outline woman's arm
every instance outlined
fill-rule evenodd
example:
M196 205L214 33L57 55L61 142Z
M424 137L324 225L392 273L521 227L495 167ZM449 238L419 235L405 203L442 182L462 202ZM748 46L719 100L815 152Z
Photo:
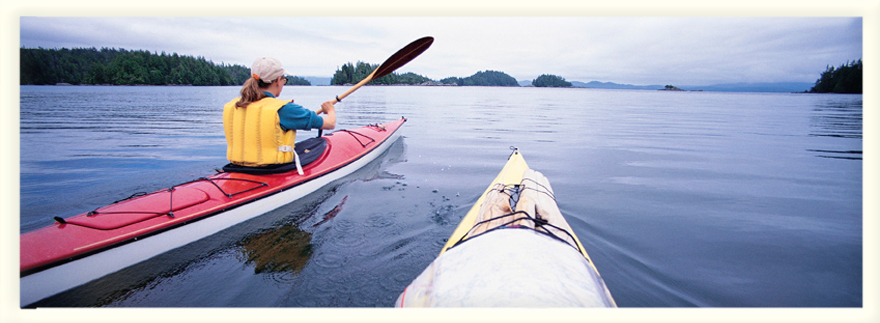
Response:
M327 130L334 129L336 125L336 120L335 105L334 107L335 100L331 100L323 103L320 111L319 109L318 114L323 113L327 114L323 118L323 126L320 128Z

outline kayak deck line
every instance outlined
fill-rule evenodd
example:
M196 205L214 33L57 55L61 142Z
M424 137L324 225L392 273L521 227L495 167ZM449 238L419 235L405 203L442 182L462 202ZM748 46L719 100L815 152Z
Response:
M523 176L524 172L531 169L527 164L524 159L518 148L511 146L512 153L508 158L508 160L496 178L491 182L494 184L489 186L465 216L448 241L441 250L440 255L457 244L473 237L467 237L468 233L477 225L476 220L479 214L488 194L493 190L497 190L495 186L502 183L504 187L522 187L524 181L529 181L541 188L538 192L545 194L556 204L555 194L543 184L535 182L534 180ZM592 264L592 260L575 234L569 230L563 230L573 241L573 246ZM515 206L516 202L513 198L511 204Z
M442 255L450 248L460 240L464 239L465 235L469 232L476 222L481 207L485 202L487 196L496 183L521 183L522 173L530 167L528 165L517 148L511 147L512 152L503 168L479 198L464 217L454 231L450 238L441 250L439 255Z
M108 205L65 219L58 217L52 225L22 234L20 252L21 306L27 305L197 240L290 203L335 181L356 171L383 154L400 136L400 131L406 117L383 124L374 124L351 130L343 129L323 136L328 146L314 161L303 167L304 175L299 175L296 171L264 175L219 171L213 175L199 178L151 193L137 193ZM70 272L76 272L71 281L59 280ZM85 264L99 262L101 269ZM182 234L190 230L195 234Z
M268 187L270 183L243 178L222 178L200 177L200 178L172 186L171 188L161 190L151 193L139 192L106 206L100 207L86 213L85 217L90 218L100 215L113 215L140 214L160 216L165 215L174 218L173 211L184 209L197 203L174 208L173 192L179 187L198 182L208 182L223 195L230 199L237 195L264 187ZM232 208L227 208L206 215L202 217L171 226L162 223L132 231L135 236L129 240L125 241L101 249L90 250L96 246L103 245L118 239L114 237L77 247L71 250L79 252L87 249L91 252L73 256L58 262L21 271L21 277L27 276L34 273L75 260L112 248L155 234L161 233L160 229L167 226L164 230L169 230L227 211ZM149 212L133 210L129 211L115 211L109 212L99 211L103 208L109 208L120 203L137 199L146 198L168 192L171 206L167 212ZM227 192L214 181L240 181L258 185L232 193ZM61 225L76 225L86 228L107 231L119 228L103 228L80 221L70 220L59 217L53 217ZM145 219L138 221L129 221L126 225L141 222ZM252 202L252 201L241 201L237 206Z
M343 132L348 133L353 137L360 143L362 147L366 147L368 145L373 142L375 142L375 139L355 131L350 130L341 130L336 132ZM370 140L370 141L366 143L362 142L357 136L354 135L358 135L361 136ZM367 125L371 127L376 127L379 129L384 131L384 127L380 127L377 125Z
M175 208L174 192L180 187L184 185L196 182L205 181L210 183L228 198L270 185L266 182L261 182L249 179L235 178L218 178L200 177L200 178L173 186L169 189L157 191L152 193L140 192L127 198L113 202L111 205L96 208L85 215L88 217L93 217L97 215L112 215L135 214L155 215L157 216L166 215L174 219L173 211L182 209L203 202L203 200L197 202L180 204ZM168 211L160 212L154 212L134 210L128 211L101 211L102 208L109 208L119 203L135 199L148 198L154 195L161 194L165 192L169 193L169 204ZM249 188L233 193L228 193L213 181L227 180L244 181L259 185ZM109 230L115 228L109 228L93 227L88 225L66 220L59 217L53 218L63 224L75 224L90 227L97 229Z
M454 248L462 244L467 240L472 239L496 230L507 229L519 229L532 230L569 245L577 251L583 254L583 250L577 245L573 243L574 237L571 233L564 229L551 224L546 220L539 217L537 218L530 216L526 211L514 211L516 212L506 214L479 222L464 236L450 247L447 250ZM475 234L471 234L481 225L507 217L513 217L517 215L522 215L522 216L501 224L497 226ZM550 227L568 236L569 240L561 238L546 228ZM527 226L515 223L525 221L532 222L534 225ZM519 187L515 187L517 190Z
M458 240L445 249L449 250L469 240L497 230L506 229L528 229L547 236L570 246L583 255L589 263L593 263L563 218L560 224L564 224L567 228L562 228L551 223L546 214L535 212L533 217L529 212L517 207L515 211L507 209L512 212L502 212L502 214L476 223ZM510 205L519 205L520 199L526 190L532 191L548 196L554 205L556 202L555 196L549 188L529 177L523 177L520 184L507 184L497 183L487 192L487 200L489 195L494 193L507 196L504 201ZM498 221L509 216L515 218L506 222ZM556 235L552 231L564 234L567 239ZM485 212L486 203L481 208L481 213ZM498 202L496 197L496 201L487 201L483 203ZM525 185L525 182L531 182L531 185Z

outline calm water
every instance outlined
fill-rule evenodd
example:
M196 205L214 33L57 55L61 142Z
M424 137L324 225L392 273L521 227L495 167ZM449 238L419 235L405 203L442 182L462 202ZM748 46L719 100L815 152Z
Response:
M623 307L862 307L862 95L837 95L638 91L616 90L456 87L365 87L338 105L339 125L345 129L407 116L402 139L380 160L347 179L261 217L49 300L47 306L219 307L387 307L436 255L459 221L504 164L512 146L520 148L531 167L545 173L555 189L560 208L594 260L618 304ZM209 174L226 163L221 113L223 103L236 96L239 87L21 87L21 233L52 223L51 216L71 216L142 191L149 192ZM287 87L280 97L313 108L347 89L340 87ZM325 221L325 214L339 206L339 214ZM299 139L318 134L301 131Z

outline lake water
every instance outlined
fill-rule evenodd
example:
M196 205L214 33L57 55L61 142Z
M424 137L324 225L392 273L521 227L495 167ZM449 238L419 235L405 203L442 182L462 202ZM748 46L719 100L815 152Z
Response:
M553 185L560 208L591 256L620 307L859 307L863 306L862 95L839 95L481 87L363 87L337 106L339 129L408 117L401 138L381 159L347 179L261 217L45 301L46 306L211 307L387 307L434 258L460 220L504 164L512 146L518 147L531 167L544 173ZM142 191L150 192L210 174L226 163L221 115L223 104L237 95L239 87L169 87L21 86L21 233L51 224L53 216L69 217ZM347 89L323 85L319 87L286 87L280 97L313 108ZM338 206L342 211L325 222L324 215ZM299 133L300 139L318 134L314 131Z

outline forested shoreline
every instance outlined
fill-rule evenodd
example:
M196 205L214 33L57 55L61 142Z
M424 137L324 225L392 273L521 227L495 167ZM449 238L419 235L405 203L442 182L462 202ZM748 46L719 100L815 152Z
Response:
M359 82L371 74L380 64L371 64L359 61L356 63L346 63L335 72L331 80L331 85L337 85L354 84ZM371 81L367 84L381 84L385 85L400 84L406 84L410 85L421 84L433 81L426 77L410 72L402 74L392 73L381 77Z
M463 78L454 77L450 77L440 80L440 83L449 85L468 86L520 86L515 78L505 73L497 71L487 70L478 72L471 76Z
M863 93L863 86L862 81L863 77L862 70L862 62L860 58L858 61L854 61L844 64L839 67L828 66L817 81L815 86L808 91L811 93Z
M242 85L250 75L249 67L235 64L217 64L202 57L152 52L145 50L131 50L111 48L78 48L68 49L20 48L20 85L52 85L59 84L82 85L174 85L217 86ZM393 73L371 81L371 85L447 85L470 86L520 86L514 77L502 72L489 70L478 72L468 77L449 77L438 81L410 72L401 74ZM331 80L331 85L341 85L358 83L380 65L360 62L354 63L346 63L336 70ZM288 75L288 85L312 85L309 81L302 77Z
M20 52L20 85L51 85L60 84L83 85L174 85L219 86L241 85L251 76L249 67L236 64L217 64L202 57L152 52L145 50L132 50L109 48L97 48L50 49L21 47ZM465 86L521 86L517 80L502 71L484 70L467 77L446 77L438 81L410 72L401 74L393 73L371 81L372 85L442 85ZM829 66L807 93L862 93L862 61L860 59L837 67ZM379 65L359 61L355 63L345 63L334 72L330 85L355 84L367 76ZM530 82L532 87L572 87L572 83L557 75L543 74ZM312 85L304 77L287 75L289 85Z
M20 85L50 85L59 84L86 85L181 85L207 86L240 85L250 76L250 68L241 65L217 64L200 57L161 53L154 53L144 50L132 50L109 48L82 48L66 49L20 48ZM288 85L311 85L308 81L300 77L288 76Z
M572 87L572 84L560 76L544 74L535 79L532 83L533 86L540 87Z

